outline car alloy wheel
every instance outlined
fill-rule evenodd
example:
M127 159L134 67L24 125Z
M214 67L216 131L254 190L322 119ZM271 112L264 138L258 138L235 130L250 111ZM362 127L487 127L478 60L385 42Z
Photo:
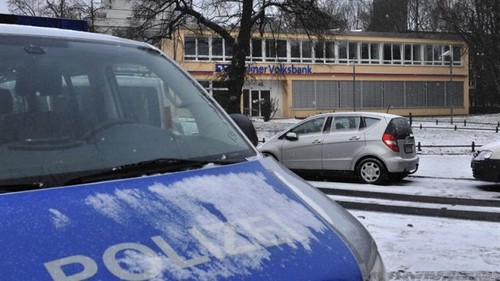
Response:
M384 182L387 174L386 170L382 163L376 159L370 158L362 161L359 165L357 170L357 174L360 180L365 183L380 184Z

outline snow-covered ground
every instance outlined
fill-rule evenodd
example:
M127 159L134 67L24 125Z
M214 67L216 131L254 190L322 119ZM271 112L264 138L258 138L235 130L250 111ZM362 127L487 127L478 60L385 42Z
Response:
M350 212L367 228L376 241L392 280L500 280L500 223L429 217L351 210ZM313 185L324 188L353 188L383 192L408 193L416 195L421 194L435 196L500 200L500 184L496 193L494 184L476 181L472 177L470 162L472 155L471 148L449 148L443 147L435 148L423 147L420 153L420 169L401 186L393 185L385 186L359 185L350 183L324 182L312 182ZM449 124L450 118L441 118L438 125L431 122L419 122L419 118L415 118L413 124L416 141L424 146L433 145L469 145L473 142L479 146L500 139L500 134L494 131L472 130L470 128L496 128L471 122L497 123L500 119L500 114L454 118L454 125ZM260 140L269 138L289 125L300 120L288 119L268 122L254 121ZM439 184L418 185L419 178L439 179ZM481 192L470 185L489 185L494 192ZM424 127L452 127L456 124L459 130L426 128ZM464 128L463 119L470 123ZM419 128L421 123L423 128Z
M500 223L405 215L350 210L350 212L367 228L376 241L388 271L401 273L414 272L427 272L426 279L415 280L500 280L500 254ZM438 183L427 186L410 185L404 189L394 190L394 186L380 187L374 189L387 192L389 188L394 192L401 193L422 194L435 196L483 199L500 199L500 184L497 192L481 192L476 188L470 188L471 185L495 185L490 183L473 181L470 165L470 151L462 155L420 155L421 165L415 176L419 176L440 179ZM443 277L443 272L460 272L476 279L459 279L457 275L448 279L438 279ZM464 183L455 179L463 179L470 180L471 184ZM417 181L411 176L408 181ZM479 212L483 210L476 207Z

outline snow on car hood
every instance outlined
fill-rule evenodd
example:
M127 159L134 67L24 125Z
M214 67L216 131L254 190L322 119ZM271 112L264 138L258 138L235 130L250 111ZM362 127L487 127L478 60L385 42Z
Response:
M329 225L259 161L184 172L29 192L1 195L0 202L2 232L0 237L3 253L0 269L5 280L102 280L120 279L125 280L306 280L361 280L360 271L352 252Z
M480 147L479 150L481 151L485 150L489 150L493 152L494 155L493 156L494 159L499 159L500 157L500 141L496 141L489 143Z

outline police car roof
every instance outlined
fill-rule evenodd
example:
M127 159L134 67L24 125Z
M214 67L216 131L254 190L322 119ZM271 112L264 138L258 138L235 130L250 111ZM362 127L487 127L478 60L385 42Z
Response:
M0 36L7 35L34 36L39 37L72 39L94 41L98 41L112 43L124 44L140 46L147 47L153 47L149 44L104 34L99 34L95 33L63 29L43 27L39 27L23 25L9 24L0 24Z

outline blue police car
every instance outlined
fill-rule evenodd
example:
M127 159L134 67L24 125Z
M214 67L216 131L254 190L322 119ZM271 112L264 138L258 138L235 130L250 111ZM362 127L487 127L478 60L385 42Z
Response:
M0 269L2 280L386 280L385 270L374 240L358 221L342 208L271 158L263 158L232 120L196 81L159 50L147 44L104 35L47 28L0 24L0 243L2 250Z

